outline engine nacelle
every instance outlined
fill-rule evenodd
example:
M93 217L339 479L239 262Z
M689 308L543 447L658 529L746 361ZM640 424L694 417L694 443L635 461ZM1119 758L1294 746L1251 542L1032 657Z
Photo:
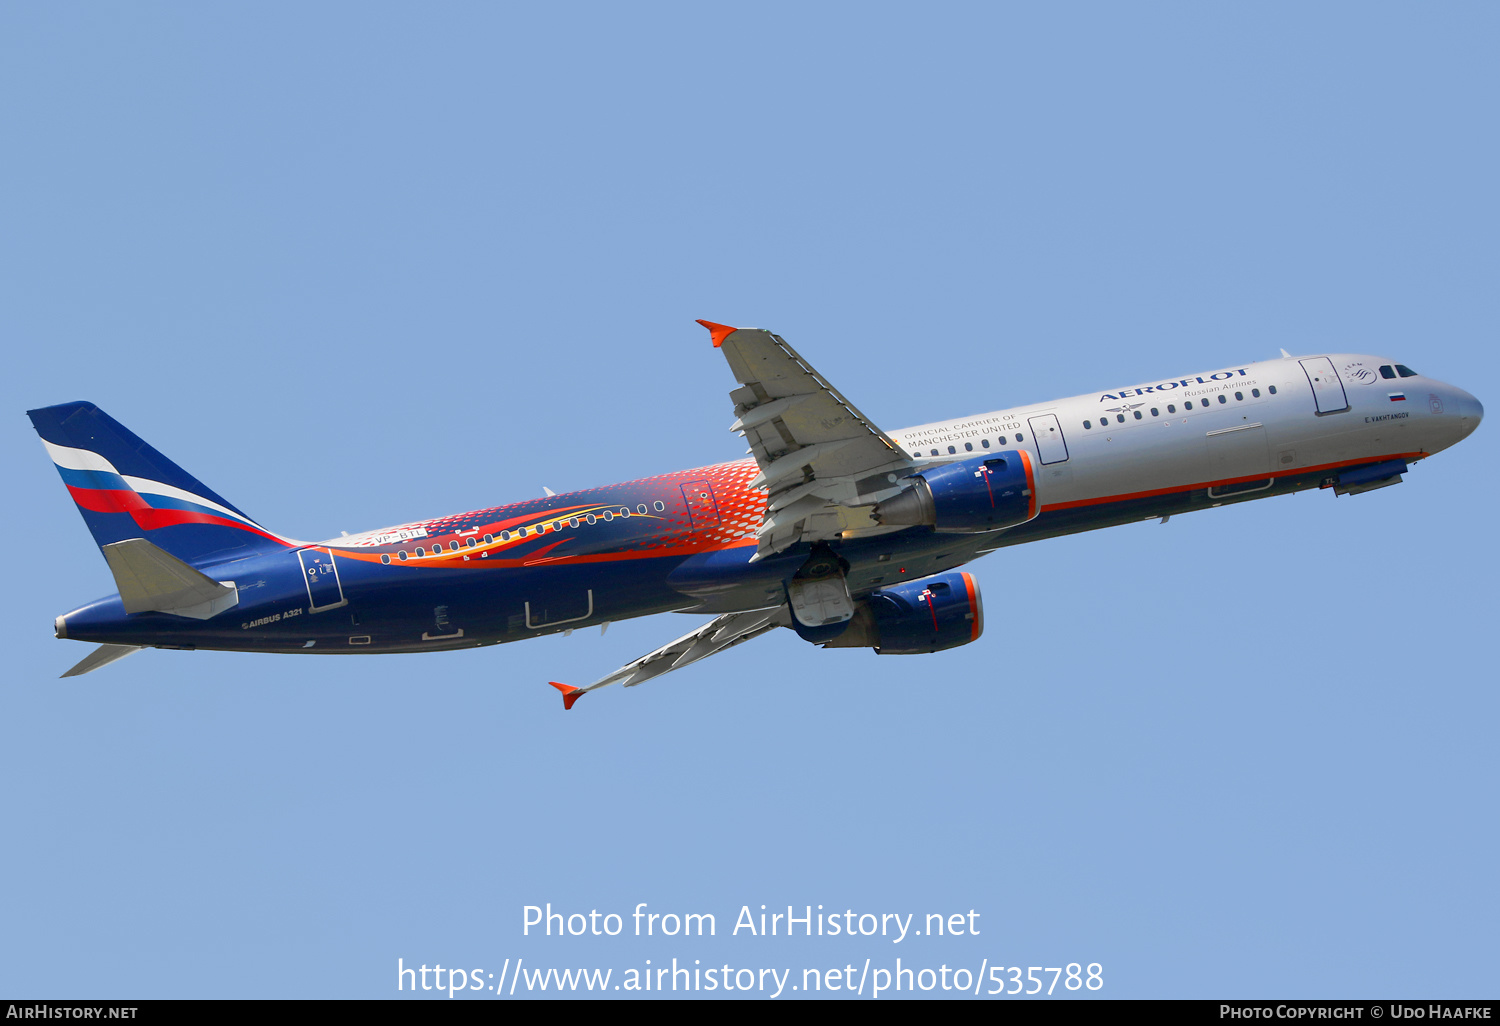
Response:
M931 468L909 479L913 486L874 507L871 516L882 525L926 525L944 533L980 533L1008 528L1031 520L1038 513L1031 456L1023 450L1007 450L997 453Z
M950 572L878 589L862 602L844 632L823 646L829 648L870 647L880 654L925 654L954 648L978 639L983 631L982 601L977 583L969 573Z

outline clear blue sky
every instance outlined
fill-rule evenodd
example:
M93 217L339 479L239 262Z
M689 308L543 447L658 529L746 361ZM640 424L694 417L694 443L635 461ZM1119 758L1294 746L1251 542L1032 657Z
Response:
M776 968L1102 964L1109 996L1495 996L1497 981L1496 425L1413 470L1401 487L1351 498L1306 494L1010 549L974 564L990 614L980 643L930 658L819 651L783 631L641 688L600 692L565 716L548 679L585 683L702 622L675 614L475 653L339 659L150 651L75 681L56 678L87 650L51 637L51 618L114 587L22 412L37 405L91 399L274 530L309 539L734 458L727 368L693 318L776 329L883 427L894 428L1296 351L1386 353L1497 405L1497 9L1489 4L666 6L8 4L0 14L0 324L9 566L0 606L9 629L0 690L0 993L24 997L394 996L396 960L498 971L505 958L622 970L671 961ZM980 936L889 941L727 937L742 904L904 913L979 911ZM523 905L713 913L721 935L705 940L523 938Z

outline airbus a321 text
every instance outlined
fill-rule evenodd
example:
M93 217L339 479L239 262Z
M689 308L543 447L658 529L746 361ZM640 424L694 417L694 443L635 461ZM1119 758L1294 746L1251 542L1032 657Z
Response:
M316 543L298 542L267 529L90 403L76 401L28 413L114 576L119 592L55 618L55 636L100 645L63 676L83 674L145 647L318 654L414 652L491 645L666 611L713 614L704 625L582 688L554 682L569 709L582 694L612 683L637 684L783 626L823 647L864 647L882 654L934 653L978 640L984 627L979 583L959 566L1008 545L1316 488L1352 495L1400 483L1411 465L1462 440L1477 427L1484 411L1474 396L1379 355L1325 354L1274 359L889 432L875 425L775 333L703 322L734 375L732 430L746 437L750 454L735 461L565 494L557 494Z

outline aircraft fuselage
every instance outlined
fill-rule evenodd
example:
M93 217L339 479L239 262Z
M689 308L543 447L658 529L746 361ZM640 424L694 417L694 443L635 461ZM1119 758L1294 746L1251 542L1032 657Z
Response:
M500 643L671 610L718 613L776 605L808 552L806 544L756 562L754 533L765 509L766 492L750 487L758 466L749 458L629 482L528 500L309 545L297 544L195 563L204 574L239 589L234 609L200 622L161 612L127 614L117 594L58 617L58 636L118 645L328 654L429 651ZM1415 462L1456 443L1477 427L1483 409L1467 391L1408 372L1382 357L1337 355L1273 360L909 428L890 435L922 468L1021 449L1033 474L1036 518L1009 529L977 534L943 534L930 527L882 527L855 511L837 544L851 595L949 570L999 547L1325 486L1352 467Z

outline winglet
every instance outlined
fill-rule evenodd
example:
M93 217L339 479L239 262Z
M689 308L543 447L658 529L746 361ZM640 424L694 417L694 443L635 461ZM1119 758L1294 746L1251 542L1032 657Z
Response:
M570 710L577 699L586 693L583 689L553 681L549 684L555 688L562 692L565 710Z
M696 322L709 330L715 348L720 347L727 336L739 329L733 327L701 319Z

